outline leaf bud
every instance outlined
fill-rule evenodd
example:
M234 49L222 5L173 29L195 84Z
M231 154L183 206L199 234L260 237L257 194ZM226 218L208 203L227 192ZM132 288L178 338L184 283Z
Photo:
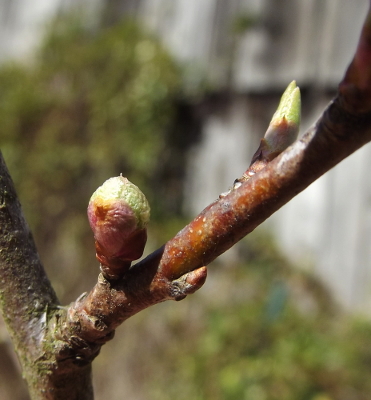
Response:
M278 107L273 116L267 131L264 137L263 156L264 159L270 160L274 158L292 144L297 138L299 131L301 115L301 101L300 90L297 86L295 81L292 81L288 86L282 96Z

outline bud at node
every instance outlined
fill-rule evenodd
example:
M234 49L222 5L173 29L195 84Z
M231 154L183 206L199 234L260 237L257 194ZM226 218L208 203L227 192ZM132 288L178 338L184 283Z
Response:
M147 238L146 227L149 221L150 213L150 208L146 198L139 188L133 184L126 178L120 176L109 179L95 191L90 200L87 212L90 225L94 234L96 250L96 256L102 265L102 269L107 275L111 276L120 275L129 268L131 261L141 258Z

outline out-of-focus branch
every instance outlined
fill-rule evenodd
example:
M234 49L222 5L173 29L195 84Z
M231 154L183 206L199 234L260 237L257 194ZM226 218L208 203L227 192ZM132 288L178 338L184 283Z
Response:
M369 11L363 26L359 42L353 59L346 72L345 76L339 86L340 99L342 102L342 107L349 111L352 114L358 115L364 113L368 113L371 108L371 12Z

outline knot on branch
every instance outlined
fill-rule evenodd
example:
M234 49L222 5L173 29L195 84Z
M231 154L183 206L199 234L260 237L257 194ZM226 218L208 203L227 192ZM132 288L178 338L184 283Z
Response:
M92 362L97 355L98 355L100 351L101 345L97 343L90 343L77 336L73 335L68 337L66 341L58 341L56 347L56 358L59 370L63 370L71 367L74 365L80 366L84 366Z
M176 301L179 301L185 298L187 295L192 294L200 288L202 287L205 282L207 275L207 269L205 266L198 269L185 274L179 278L173 281L170 281L169 288L169 293L170 297Z

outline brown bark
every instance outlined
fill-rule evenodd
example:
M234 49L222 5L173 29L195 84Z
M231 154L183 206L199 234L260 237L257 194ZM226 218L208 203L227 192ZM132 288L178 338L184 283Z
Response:
M236 189L215 201L163 247L130 269L123 279L109 283L102 276L93 291L70 307L67 325L71 324L77 327L76 335L87 340L105 340L118 325L131 316L143 309L158 302L173 298L178 298L188 294L183 284L191 281L195 283L197 289L203 282L206 272L202 266L209 263L254 229L287 202L325 172L366 143L371 140L371 114L352 115L341 107L342 100L340 96L331 103L320 120L306 135L250 179L244 182ZM190 286L191 291L196 288Z
M1 307L27 380L32 399L92 399L91 362L99 353L101 345L113 337L115 328L132 315L154 304L170 299L179 300L201 287L207 277L205 266L251 231L326 171L371 140L371 21L369 13L355 57L340 86L338 96L330 104L320 119L304 136L252 177L236 186L227 195L222 196L207 208L163 247L132 267L119 279L108 280L100 275L97 283L90 293L83 295L66 309L61 307L41 265L31 234L24 219L9 175L1 158L0 165L0 283Z
M353 78L349 86L342 85L338 96L328 107L317 123L298 141L259 172L233 189L226 195L222 196L207 208L163 247L130 269L122 279L109 282L101 276L98 283L92 291L71 306L63 323L64 337L74 334L83 340L77 352L84 348L102 343L111 338L116 327L126 319L145 308L164 300L182 298L202 285L206 276L205 266L254 229L277 210L321 175L366 143L371 140L371 108L355 106L357 99L364 98L368 85L358 86ZM367 74L368 63L362 64L362 71L353 63L349 70L355 76ZM365 28L360 44L363 53L371 52L367 45L368 29Z
M47 332L47 321L59 306L59 302L42 266L30 231L25 220L10 176L0 152L0 284L0 299L2 312L16 351L22 366L24 377L27 381L32 399L92 399L92 388L90 376L90 365L83 368L75 367L73 373L67 376L68 384L65 383L63 374L55 374L56 358L53 349L54 343L48 343L45 339Z

